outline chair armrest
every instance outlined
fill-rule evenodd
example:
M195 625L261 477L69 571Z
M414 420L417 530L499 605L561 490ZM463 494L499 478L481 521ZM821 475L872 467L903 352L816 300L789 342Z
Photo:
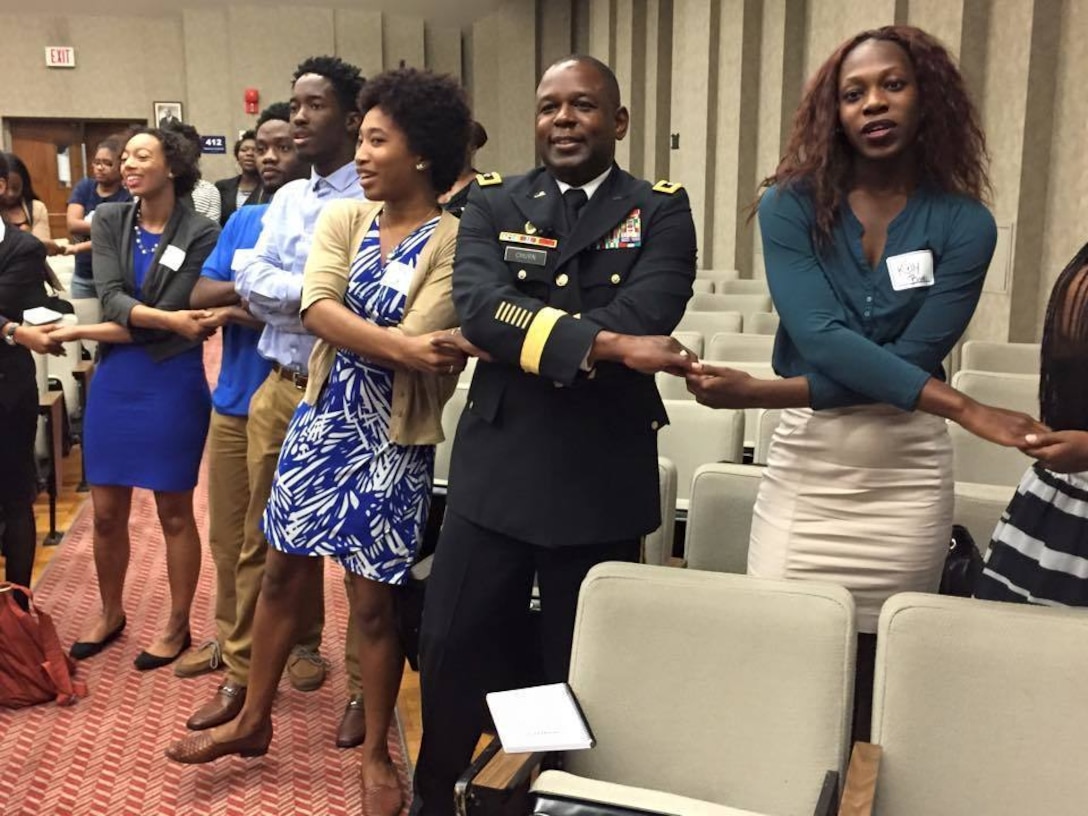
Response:
M882 751L881 746L869 743L859 742L854 745L844 785L842 801L838 812L840 816L871 816L875 796Z
M503 752L499 738L495 736L455 784L454 797L459 816L497 816L501 814L521 814L525 812L530 781L545 755L539 752L514 754Z
M838 813L839 793L839 774L835 771L827 771L823 783L813 816L834 816Z

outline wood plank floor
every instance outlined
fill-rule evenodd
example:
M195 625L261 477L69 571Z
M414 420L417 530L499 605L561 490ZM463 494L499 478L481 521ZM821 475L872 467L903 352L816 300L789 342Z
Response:
M403 679L398 704L407 748L413 764L417 758L422 734L419 675L405 663ZM68 530L90 493L76 492L80 480L81 454L80 446L74 446L70 454L63 462L63 487L57 501L57 529L62 532ZM35 583L60 547L41 545L49 529L48 496L42 492L35 504L35 513L39 544L36 554L34 576ZM4 562L0 556L0 567Z

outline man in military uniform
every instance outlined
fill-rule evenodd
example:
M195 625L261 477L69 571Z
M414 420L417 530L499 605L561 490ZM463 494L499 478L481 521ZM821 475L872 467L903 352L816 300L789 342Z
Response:
M652 376L656 371L687 371L695 357L670 336L690 299L696 264L696 237L688 200L679 184L638 181L614 164L615 143L626 135L629 118L611 69L593 58L578 56L561 60L546 71L537 90L536 142L544 166L514 180L482 174L461 219L452 290L464 333L447 340L480 357L453 447L446 515L428 586L421 638L423 741L417 770L415 814L453 814L453 785L469 762L484 720L484 695L487 691L566 679L578 591L585 574L597 562L638 559L641 537L660 525L656 433L668 420ZM539 649L530 637L529 601L535 574L541 601Z

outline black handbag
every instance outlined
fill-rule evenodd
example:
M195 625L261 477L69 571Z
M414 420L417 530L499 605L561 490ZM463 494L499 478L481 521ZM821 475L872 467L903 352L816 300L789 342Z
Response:
M971 597L977 581L983 569L983 559L969 531L961 525L954 525L948 552L943 569L939 590L940 594L962 597Z
M595 802L547 793L535 793L532 798L530 813L534 816L681 816L678 814L665 814L659 811L651 811Z

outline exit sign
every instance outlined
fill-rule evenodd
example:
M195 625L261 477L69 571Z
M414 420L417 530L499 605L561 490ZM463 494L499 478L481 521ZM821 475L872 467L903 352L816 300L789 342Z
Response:
M76 66L75 51L73 47L45 47L46 67L69 68L73 68Z

